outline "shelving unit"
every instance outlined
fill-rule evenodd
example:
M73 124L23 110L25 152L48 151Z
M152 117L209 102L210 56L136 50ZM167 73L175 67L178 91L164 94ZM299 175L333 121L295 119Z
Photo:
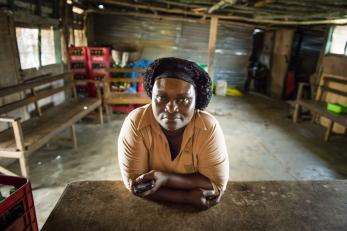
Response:
M89 78L88 67L88 61L86 47L70 47L69 49L70 65L71 71L73 72L75 81L76 80L85 80ZM76 86L77 94L81 97L87 97L89 94L89 88L87 83L85 83L79 82Z
M146 104L150 102L149 98L144 91L143 86L143 78L130 78L125 76L126 73L131 73L135 72L140 73L144 73L146 69L116 68L108 68L107 70L110 74L108 81L104 81L104 99L104 104L108 118L110 117L109 107L111 107L113 111L128 113L140 105ZM136 92L131 92L127 91L131 83L136 84ZM114 77L115 74L118 77ZM124 87L118 87L122 85Z
M110 67L111 59L110 53L110 49L105 47L88 47L86 48L87 52L88 66L89 78L87 79L100 81L109 76L109 72L106 69ZM89 95L93 97L97 95L95 83L89 83Z
M104 77L109 75L107 70L105 69L110 67L111 58L110 55L110 49L103 47L70 47L69 50L70 64L71 70L74 74L74 80L102 80ZM97 97L97 92L96 87L94 83L86 81L79 81L76 85L77 92L79 96L84 97Z

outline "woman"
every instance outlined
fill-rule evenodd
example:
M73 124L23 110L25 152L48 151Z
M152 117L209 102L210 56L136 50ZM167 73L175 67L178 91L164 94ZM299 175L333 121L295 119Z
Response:
M137 196L159 201L167 201L177 203L190 204L200 208L208 208L218 203L226 186L229 175L229 162L224 137L217 120L211 115L203 110L209 104L212 94L211 81L207 73L196 64L187 60L176 58L161 58L153 62L148 68L144 77L144 87L152 102L131 112L125 120L121 129L118 141L118 158L122 176L126 187ZM153 181L153 188L142 193L134 193L134 183L148 182Z

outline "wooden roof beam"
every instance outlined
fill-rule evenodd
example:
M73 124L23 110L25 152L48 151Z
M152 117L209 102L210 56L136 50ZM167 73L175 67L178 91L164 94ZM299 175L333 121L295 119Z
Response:
M308 25L312 25L335 24L347 24L347 18L336 19L328 20L330 19L324 20L307 20L303 21L289 20L286 21L282 20L264 19L260 18L254 18L238 16L230 15L216 15L200 14L196 13L193 15L203 18L210 18L213 16L217 16L221 20L223 20L249 23L254 24L267 24L280 26L287 26ZM98 13L109 14L109 13L118 15L131 16L141 16L148 17L148 14L143 13L131 12L105 11L107 10L89 10L85 13ZM187 18L183 18L178 16L171 16L155 15L151 14L153 18L172 19L180 21L182 19L181 21L199 22L204 22L204 20L198 19Z
M237 3L237 0L222 0L220 1L212 6L212 7L209 8L207 12L210 14L219 9L225 6L230 5L228 6L233 5Z
M273 3L273 0L259 0L261 1L257 1L254 5L255 7L260 8L272 3Z
M100 2L112 5L127 7L132 8L145 10L149 10L153 12L157 11L158 12L162 12L175 14L179 14L197 16L202 16L202 14L197 13L190 11L179 9L169 9L161 7L154 6L142 4L134 4L120 1L116 0L101 0Z

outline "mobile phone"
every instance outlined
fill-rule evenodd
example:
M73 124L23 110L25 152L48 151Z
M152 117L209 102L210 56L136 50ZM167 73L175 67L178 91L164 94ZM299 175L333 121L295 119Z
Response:
M153 188L154 186L154 181L152 180L150 181L145 181L140 183L134 182L133 188L135 193L136 193L136 194L145 192Z

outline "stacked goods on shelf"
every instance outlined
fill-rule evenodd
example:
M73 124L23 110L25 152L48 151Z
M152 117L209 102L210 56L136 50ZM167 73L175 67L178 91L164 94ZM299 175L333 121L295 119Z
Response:
M105 69L110 67L111 58L110 54L110 50L109 48L101 47L87 47L88 69L89 75L89 79L94 80L101 80L105 77L108 77L108 71ZM94 83L89 83L89 95L94 97L97 95L96 91L96 87Z
M102 80L105 76L109 76L107 70L105 69L110 67L110 61L111 61L109 48L101 47L70 47L69 50L70 64L71 70L74 74L74 80ZM94 83L89 83L81 81L82 82L77 82L76 87L78 95L82 97L86 97L89 96L94 97L97 95L96 91L96 87Z
M86 48L84 47L70 47L69 50L70 64L71 70L74 74L74 79L77 80L82 80L89 79L88 66L88 62ZM76 86L77 94L82 97L87 97L89 94L89 89L87 83L85 83L79 82Z
M126 93L131 93L135 95L144 91L143 86L143 82L141 81L131 81L131 79L138 79L143 78L143 74L146 70L143 68L128 68L130 67L121 68L117 66L114 67L109 69L110 73L111 81L111 92ZM121 105L113 105L111 109L115 112L128 113L130 112L141 105L142 104L125 104ZM117 80L122 80L121 79L125 81L119 81ZM129 81L125 80L129 79Z

